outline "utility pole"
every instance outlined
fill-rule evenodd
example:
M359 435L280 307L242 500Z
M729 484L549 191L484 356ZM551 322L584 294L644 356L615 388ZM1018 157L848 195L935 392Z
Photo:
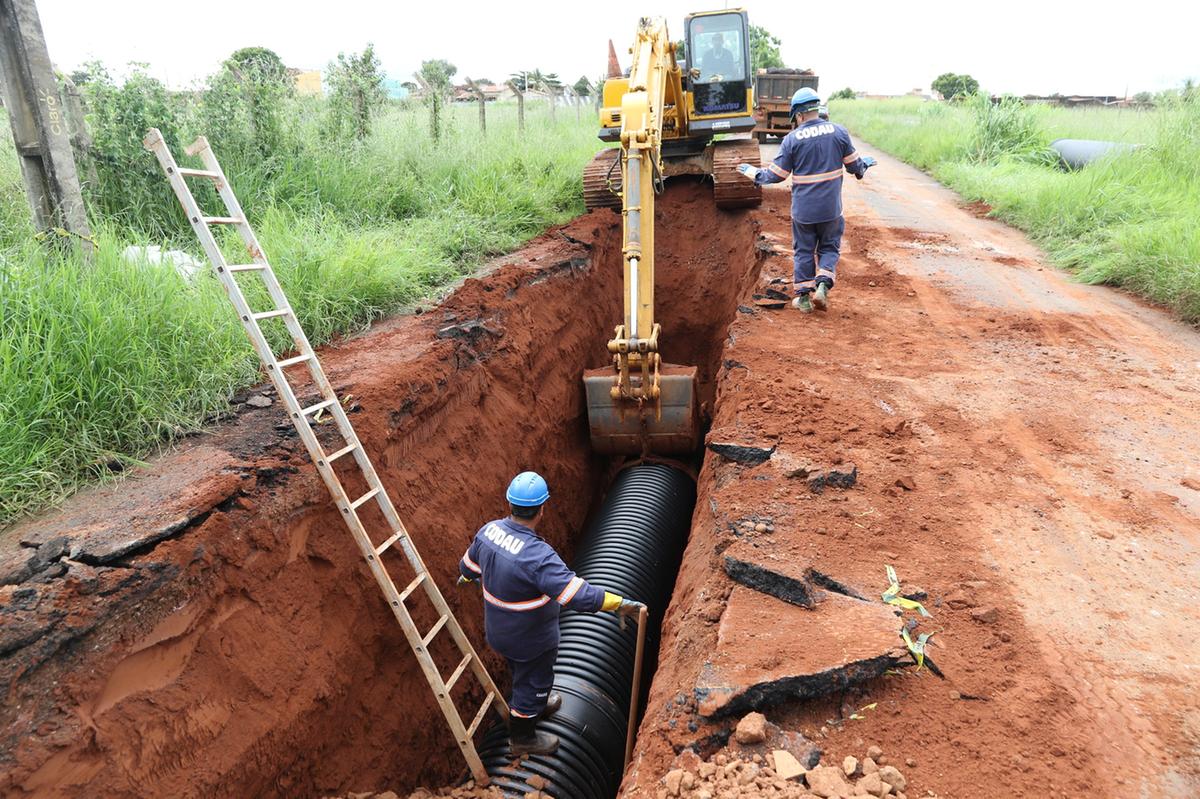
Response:
M39 231L62 229L77 237L84 252L90 255L92 246L83 198L71 145L71 132L48 52L34 0L0 0L0 80L35 226Z

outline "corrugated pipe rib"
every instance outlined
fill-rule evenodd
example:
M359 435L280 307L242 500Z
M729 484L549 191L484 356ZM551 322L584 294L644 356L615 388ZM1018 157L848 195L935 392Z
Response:
M621 781L636 642L636 625L630 623L623 632L614 613L591 614L564 611L560 621L561 641L555 668L555 689L564 699L559 711L537 727L560 737L559 749L551 755L526 757L515 765L509 751L506 726L498 724L487 732L478 751L496 787L518 796L534 790L526 781L535 774L546 781L542 790L559 799L612 799ZM590 583L617 594L645 602L650 610L647 633L648 662L657 650L661 622L672 591L686 539L695 500L695 483L684 471L661 464L639 464L619 472L587 530L575 557L574 570Z

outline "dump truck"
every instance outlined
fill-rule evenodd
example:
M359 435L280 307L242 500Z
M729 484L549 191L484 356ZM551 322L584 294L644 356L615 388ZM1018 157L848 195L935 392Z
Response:
M755 99L754 116L756 124L752 135L760 142L766 141L768 136L783 137L792 129L790 114L790 101L796 90L806 87L818 90L819 77L810 69L769 68L758 70L755 79L754 95Z

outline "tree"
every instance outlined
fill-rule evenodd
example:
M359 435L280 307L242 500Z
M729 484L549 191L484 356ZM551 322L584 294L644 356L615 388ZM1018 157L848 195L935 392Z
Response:
M206 132L217 147L224 153L234 153L235 157L262 158L275 153L282 143L284 132L285 102L292 92L291 80L280 57L270 49L262 47L246 47L233 52L222 64L221 70L211 78L202 98L202 116Z
M1144 106L1153 106L1155 103L1154 95L1150 92L1146 91L1139 91L1133 95L1132 99L1136 104Z
M750 38L751 68L754 73L761 68L783 67L784 63L780 51L781 39L772 35L764 27L750 25Z
M540 90L552 94L563 86L561 81L556 73L543 73L539 68L512 73L510 80L516 83L520 91L524 92Z
M581 97L590 97L593 91L592 84L586 76L582 76L571 86L575 93L575 94Z
M845 99L855 99L857 96L856 92L850 87L846 87L832 94L828 99L831 101Z
M452 90L451 79L458 69L446 59L433 59L422 62L421 69L414 76L421 85L425 93L425 101L430 110L430 130L431 136L436 142L442 134L441 111Z
M686 60L686 42L683 38L674 42L675 57L677 61L682 61Z
M336 60L328 65L328 81L330 89L331 126L334 133L340 133L348 127L354 138L364 139L369 135L372 116L384 103L387 96L383 86L384 75L380 61L374 52L373 44L369 44L361 53L346 55L340 52Z
M235 51L227 60L226 64L232 68L238 69L251 74L255 80L262 82L273 82L279 84L288 84L287 70L281 58L273 51L264 47L246 47Z
M942 95L947 100L953 100L975 94L979 89L979 82L967 74L958 74L947 72L937 77L931 84L931 88Z

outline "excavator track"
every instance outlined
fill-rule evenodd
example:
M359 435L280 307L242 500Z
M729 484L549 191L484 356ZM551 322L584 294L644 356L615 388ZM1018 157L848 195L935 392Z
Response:
M714 142L712 159L713 163L714 199L718 208L726 209L760 206L762 199L762 188L737 172L737 166L742 163L748 163L756 167L762 165L758 141L736 139Z
M622 208L620 193L622 182L621 167L619 163L620 148L610 148L600 151L588 164L583 171L583 186L585 206L588 210L605 207L618 209Z

